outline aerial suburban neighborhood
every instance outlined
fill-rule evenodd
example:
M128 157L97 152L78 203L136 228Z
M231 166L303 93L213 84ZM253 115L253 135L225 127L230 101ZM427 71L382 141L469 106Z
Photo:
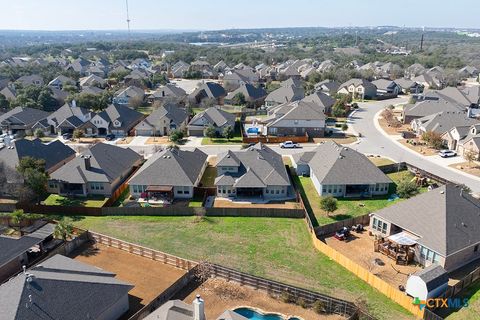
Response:
M147 0L114 3L87 1L56 5L27 0L0 14L0 320L312 320L480 319L480 53L479 4L466 0L441 5L431 0L404 3L379 15L370 10L379 3L344 0L333 3L270 1L230 2L223 7L187 0L162 4ZM345 15L346 8L355 8L355 15Z

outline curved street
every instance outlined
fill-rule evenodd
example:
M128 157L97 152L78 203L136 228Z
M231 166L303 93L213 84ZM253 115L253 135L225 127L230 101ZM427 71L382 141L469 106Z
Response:
M349 122L355 132L362 134L362 138L351 146L354 149L366 154L382 155L398 162L407 162L424 170L452 181L465 184L474 192L480 192L480 179L471 175L459 172L460 171L439 164L405 147L403 147L398 143L384 134L375 124L375 115L382 110L385 106L393 104L405 103L408 98L402 97L394 99L382 101L366 102L359 103L359 109L349 118Z

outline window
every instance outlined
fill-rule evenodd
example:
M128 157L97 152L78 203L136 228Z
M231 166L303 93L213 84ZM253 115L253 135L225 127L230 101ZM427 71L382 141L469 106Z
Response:
M479 244L475 245L474 250L474 252L478 252L479 245L477 245Z
M326 187L323 187L322 189L322 193L326 193L327 191Z
M275 193L278 195L280 193L278 189L277 189Z
M281 193L284 194L285 192L284 188L283 190L282 188Z
M184 190L184 194L188 195L189 194L190 194L189 190Z
M266 189L266 194L269 194L269 189Z

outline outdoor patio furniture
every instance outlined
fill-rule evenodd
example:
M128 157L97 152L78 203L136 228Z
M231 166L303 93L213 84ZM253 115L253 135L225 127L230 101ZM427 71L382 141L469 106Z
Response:
M358 233L360 233L364 231L364 229L363 225L359 224L358 224L354 226L352 226L352 230Z
M343 228L336 232L334 236L337 239L341 241L345 240L349 237L350 233L349 229L345 227L343 227Z

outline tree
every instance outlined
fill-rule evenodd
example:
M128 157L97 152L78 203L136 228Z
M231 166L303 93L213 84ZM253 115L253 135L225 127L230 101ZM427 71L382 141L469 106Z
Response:
M56 239L60 239L64 241L65 241L72 236L74 228L70 218L64 218L56 223L54 230L53 235Z
M205 136L212 139L216 137L217 136L217 132L214 126L213 125L209 125L206 129L205 127L205 133L204 131Z
M441 134L438 133L433 131L426 131L428 132L424 132L421 136L421 139L426 142L431 147L435 149L442 149L444 143L442 139Z
M139 96L134 97L130 98L129 103L130 107L134 108L132 109L137 109L141 107L142 107L144 102L143 97Z
M23 157L19 162L19 164L16 169L22 175L24 182L25 187L32 191L35 196L36 196L37 202L46 194L46 189L48 178L48 174L45 170L45 160L41 159L37 159L29 157Z
M237 92L232 99L232 103L233 105L237 105L242 106L246 104L246 100L245 95L241 92Z
M229 141L234 136L234 132L233 128L229 125L225 126L227 127L224 127L222 134L224 138L225 138Z
M8 109L10 105L10 103L6 97L2 94L0 94L0 109Z
M170 141L176 144L180 142L184 137L184 133L180 130L172 130L169 137Z
M348 125L345 123L343 123L341 129L344 131L348 130Z
M75 129L73 132L73 138L75 139L79 139L83 137L84 137L84 133L83 131L79 129Z
M477 154L471 151L468 151L464 153L464 157L468 162L470 167L472 167L472 163L478 158Z
M409 198L414 195L418 193L418 187L414 181L407 179L403 179L398 183L396 188L396 192L400 198Z
M337 210L338 206L337 201L333 196L330 195L328 196L321 197L320 202L320 208L326 212L328 216L336 210Z
M44 131L41 129L39 128L35 130L34 135L37 138L43 138L45 135Z

